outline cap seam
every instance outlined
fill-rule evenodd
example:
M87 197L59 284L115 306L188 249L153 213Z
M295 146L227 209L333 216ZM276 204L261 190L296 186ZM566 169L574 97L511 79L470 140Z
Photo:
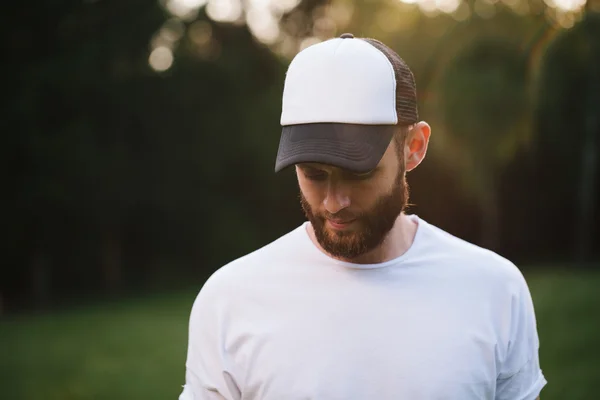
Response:
M365 43L374 49L379 54L384 58L390 69L393 82L392 102L393 106L393 112L396 125L399 121L396 109L397 109L396 98L396 93L397 83L394 69L392 64L388 57L379 49L367 41L362 39L361 40Z
M334 56L336 56L337 51L342 44L344 39L339 39L337 45L334 50L333 55Z

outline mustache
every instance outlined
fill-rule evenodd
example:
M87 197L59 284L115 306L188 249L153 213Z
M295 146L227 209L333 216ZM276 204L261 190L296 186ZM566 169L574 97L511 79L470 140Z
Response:
M353 213L343 210L340 211L336 213L331 213L326 211L318 214L316 216L322 219L336 220L347 221L360 219L362 215L360 214Z

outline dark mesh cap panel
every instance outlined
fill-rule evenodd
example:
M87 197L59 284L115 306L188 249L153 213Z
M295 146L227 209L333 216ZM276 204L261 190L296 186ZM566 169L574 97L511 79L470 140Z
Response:
M388 58L394 69L396 81L396 109L398 117L398 125L408 125L413 124L419 121L417 103L417 99L415 79L411 70L401 57L393 50L376 39L362 38L365 41L372 45L383 53Z

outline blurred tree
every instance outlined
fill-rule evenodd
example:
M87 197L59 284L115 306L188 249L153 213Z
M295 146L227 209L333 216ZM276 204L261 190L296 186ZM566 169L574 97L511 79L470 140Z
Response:
M585 239L591 229L597 179L597 135L593 115L598 103L594 68L593 47L582 35L599 35L586 21L565 34L542 61L546 64L539 80L531 76L530 39L548 30L548 22L534 6L518 15L496 5L494 16L478 2L463 2L450 14L428 9L433 1L406 4L393 0L363 2L310 0L275 3L265 9L281 21L280 39L272 41L273 27L258 33L264 20L256 19L259 2L240 2L243 11L227 23L215 10L215 1L180 15L172 7L190 7L196 3L181 0L89 1L42 1L35 7L13 2L0 17L1 40L8 53L8 106L2 109L2 156L9 166L1 171L14 200L3 220L8 233L5 269L0 274L0 291L5 309L10 309L19 297L33 296L39 306L76 292L115 291L122 288L201 280L221 265L270 241L302 221L293 173L272 174L278 140L281 93L287 62L299 49L346 31L378 38L397 50L415 71L422 117L433 124L434 132L429 160L413 177L421 201L437 211L422 210L446 228L478 241L476 199L482 211L486 245L497 248L498 224L508 225L498 194L500 186L515 190L503 175L517 153L533 140L548 139L543 150L560 160L561 142L551 138L563 138L571 114L589 121L569 137L578 143L570 147L569 182L559 183L562 200L548 201L547 210L561 210L574 190L582 192L578 233ZM537 126L532 129L530 83L540 82ZM585 113L576 89L588 93ZM552 182L548 175L541 175L540 182ZM449 7L450 2L435 2L435 6ZM582 239L581 248L594 246ZM550 234L537 231L548 242ZM570 110L564 117L556 110Z
M10 87L15 100L4 112L2 123L19 121L21 136L7 135L2 150L14 169L7 175L14 201L7 228L13 232L7 252L14 262L0 283L0 291L10 307L19 299L34 297L40 306L51 299L96 290L112 293L125 286L154 282L185 281L187 277L204 277L223 263L264 243L286 222L278 210L269 210L272 199L280 196L280 189L272 184L273 157L280 129L277 119L284 65L265 47L255 42L246 27L213 23L201 12L195 21L208 28L211 53L204 52L193 30L180 32L181 39L173 50L179 56L170 70L159 74L148 65L149 43L174 33L165 29L178 24L171 19L155 0L130 2L65 2L54 9L48 2L29 17L36 22L24 32L19 20L6 20L5 28L18 26L21 37L43 40L45 47L38 51L35 40L14 43L12 36L3 36L13 54L15 81ZM15 15L27 15L26 8L15 7ZM28 274L21 274L23 264Z
M518 47L513 44L483 37L477 40L461 54L446 69L440 89L439 110L441 120L450 137L446 140L446 149L453 149L448 152L449 161L458 167L465 182L478 199L482 207L483 219L481 243L488 248L497 249L499 244L499 217L500 209L497 192L499 172L510 162L517 149L532 136L529 99L527 93L526 59Z
M593 239L598 222L598 202L600 137L600 58L600 14L589 11L580 23L570 30L564 32L555 39L544 58L538 86L537 125L543 149L553 155L554 166L540 165L539 175L546 184L547 190L539 191L543 201L553 203L560 202L569 208L574 208L569 237L572 244L572 250L578 260L588 262L593 254ZM565 217L555 214L546 216L548 220ZM558 170L561 175L561 185L557 185Z
M146 55L139 50L164 17L155 2L140 0L126 4L115 2L86 3L66 0L58 5L53 2L41 3L32 14L29 5L15 6L13 17L7 24L16 28L17 36L5 36L20 69L16 74L15 99L12 111L21 120L24 137L20 143L25 159L18 160L23 179L12 189L17 197L18 223L27 227L24 239L29 241L28 252L31 257L31 289L35 298L48 300L55 280L52 275L65 269L64 261L56 257L64 235L72 226L65 226L70 215L99 231L103 249L100 253L101 276L106 287L112 290L119 286L121 275L119 227L136 194L130 153L139 130L133 121L127 118L119 106L121 93L110 93L123 77L116 66L125 64L134 72L137 57ZM23 27L25 16L31 23Z

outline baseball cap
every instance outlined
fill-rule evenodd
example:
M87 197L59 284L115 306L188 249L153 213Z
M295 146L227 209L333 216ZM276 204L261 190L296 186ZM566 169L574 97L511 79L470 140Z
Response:
M398 126L406 126L418 122L416 87L412 71L397 53L379 41L371 38L355 38L352 34L346 33L341 36L307 47L296 55L288 67L283 91L281 121L282 129L275 167L276 173L293 164L309 162L328 164L360 173L368 172L376 167L386 150Z

